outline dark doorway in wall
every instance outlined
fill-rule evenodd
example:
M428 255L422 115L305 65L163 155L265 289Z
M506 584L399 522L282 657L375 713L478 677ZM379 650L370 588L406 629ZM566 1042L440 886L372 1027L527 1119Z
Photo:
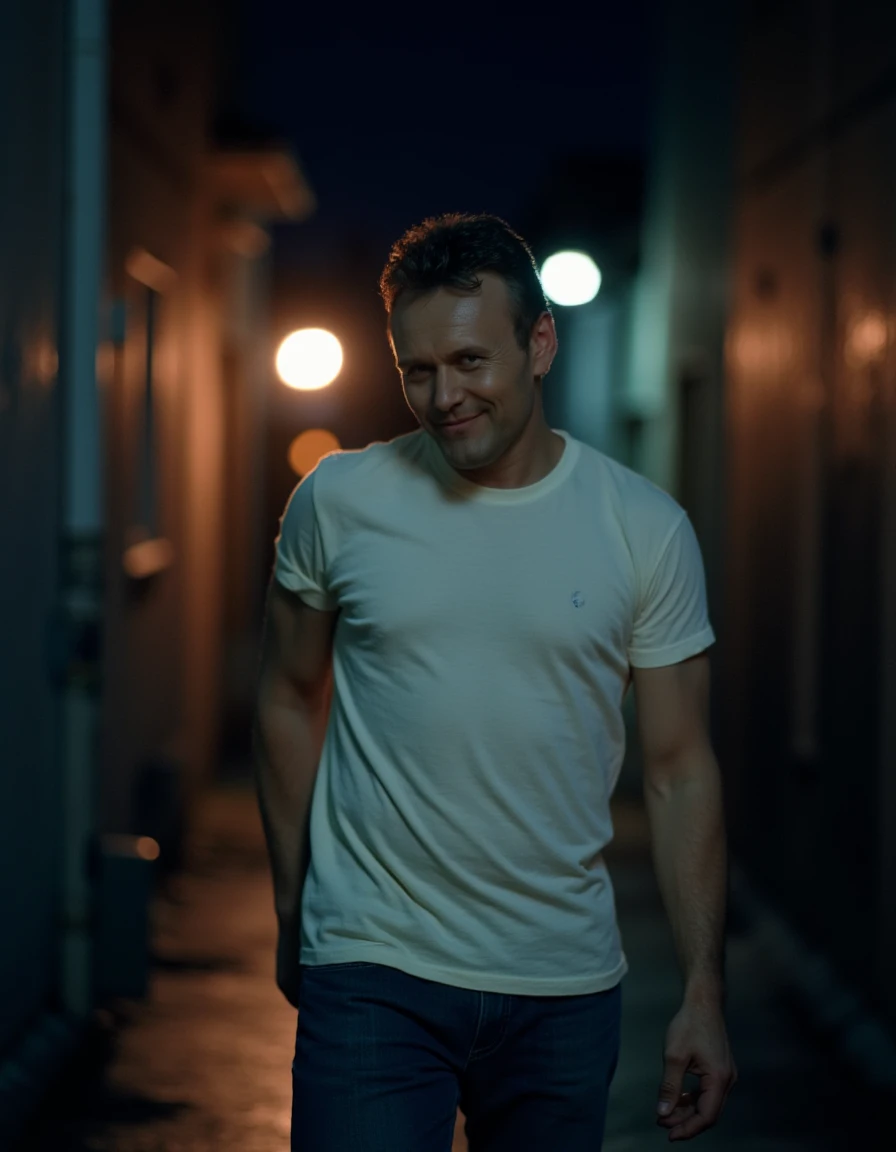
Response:
M679 376L677 395L678 417L678 444L676 474L676 497L689 516L699 539L703 544L711 538L714 489L714 449L716 432L714 420L715 406L708 372L699 368L689 367L682 370Z
M718 653L724 651L724 575L722 559L725 519L722 395L721 382L708 357L683 366L679 373L675 401L677 405L677 454L675 458L675 496L688 515L699 542L703 559L710 620L721 643L718 649L713 650L711 658L721 674ZM721 746L724 722L723 693L715 692L711 694L710 721L714 742Z

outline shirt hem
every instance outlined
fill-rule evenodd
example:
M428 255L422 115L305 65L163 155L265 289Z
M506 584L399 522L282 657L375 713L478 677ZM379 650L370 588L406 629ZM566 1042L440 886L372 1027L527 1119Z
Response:
M481 973L428 964L386 945L360 942L355 946L333 952L319 953L303 947L300 954L300 963L304 968L327 964L364 963L382 964L418 978L469 990L509 995L552 996L585 995L609 990L615 987L628 972L628 964L624 954L614 968L606 972L571 978L536 978L499 973Z
M710 626L695 635L668 647L638 651L630 651L629 662L632 667L641 668L654 668L678 663L702 652L715 643L715 634Z
M307 606L320 611L327 611L334 610L336 603L333 598L323 593L302 586L302 582L296 579L288 572L278 566L275 570L275 577L278 583L289 591L295 593Z

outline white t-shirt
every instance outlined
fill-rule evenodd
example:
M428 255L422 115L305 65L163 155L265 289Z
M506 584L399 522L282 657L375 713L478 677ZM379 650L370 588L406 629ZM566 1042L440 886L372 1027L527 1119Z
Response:
M689 520L676 501L649 481L567 434L563 456L550 474L525 489L495 489L474 485L453 471L429 435L419 430L387 443L328 456L294 489L277 540L276 578L315 609L340 609L334 641L334 692L310 815L311 863L302 895L302 965L368 960L453 986L510 994L569 995L602 991L617 984L627 969L616 921L613 891L602 853L613 834L609 803L623 760L625 732L621 707L633 666L652 667L680 662L712 645L701 554Z

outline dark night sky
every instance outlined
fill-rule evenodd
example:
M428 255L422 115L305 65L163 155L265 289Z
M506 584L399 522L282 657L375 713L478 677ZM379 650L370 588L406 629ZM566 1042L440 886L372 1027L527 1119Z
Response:
M239 52L242 62L242 111L253 124L294 147L317 197L318 209L309 220L275 229L274 259L273 342L297 326L322 326L339 334L346 356L337 388L293 395L281 390L271 458L280 470L272 482L274 516L293 481L286 464L287 445L298 427L327 426L347 448L409 431L414 425L402 398L387 341L377 280L390 246L406 228L429 215L451 210L495 212L527 234L527 212L564 155L643 154L651 105L656 33L652 0L612 5L596 0L586 18L559 20L548 9L510 22L475 8L413 9L413 16L379 6L361 27L353 9L333 5L332 16L283 0L230 0L244 6Z
M309 269L328 262L348 233L382 262L393 239L424 216L447 210L493 211L516 222L560 154L643 150L650 102L654 32L650 0L614 5L596 3L586 18L552 21L549 10L511 23L468 6L449 22L419 7L413 16L380 7L369 27L360 27L352 11L340 5L331 18L309 15L306 6L275 0L255 0L245 25L246 107L251 116L294 145L320 202L315 218L279 237L279 247Z

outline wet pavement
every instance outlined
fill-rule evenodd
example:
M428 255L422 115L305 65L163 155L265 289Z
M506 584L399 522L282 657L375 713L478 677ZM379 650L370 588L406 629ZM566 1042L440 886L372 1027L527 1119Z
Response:
M274 922L262 833L250 790L232 785L209 794L197 831L189 869L156 904L154 925L156 962L147 1003L116 1006L89 1052L47 1102L38 1125L15 1152L285 1152L289 1147L290 1070L296 1018L273 983ZM885 1136L881 1101L855 1082L818 1039L751 932L734 915L728 955L729 1029L740 1078L718 1127L689 1145L708 1152L892 1152L896 1149L896 1125ZM665 1028L678 1006L679 984L670 938L652 875L643 809L630 802L615 805L617 839L608 857L616 888L620 919L631 970L624 983L623 1045L611 1102L604 1152L644 1152L666 1146L666 1133L654 1125L654 1104L662 1068L661 1053ZM459 1119L453 1152L467 1149Z

